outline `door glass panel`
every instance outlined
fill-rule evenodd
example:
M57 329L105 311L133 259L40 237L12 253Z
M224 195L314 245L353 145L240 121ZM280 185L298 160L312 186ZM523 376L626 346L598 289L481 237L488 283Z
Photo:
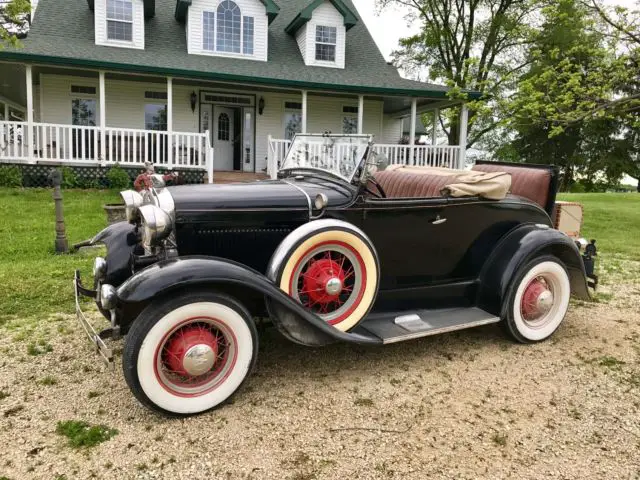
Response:
M96 126L96 118L97 104L95 99L72 99L72 124L78 126Z
M251 165L253 160L253 142L254 138L253 131L253 109L244 109L243 135L244 159L244 165Z
M229 116L225 113L220 113L218 120L218 140L223 141L230 141L230 121Z

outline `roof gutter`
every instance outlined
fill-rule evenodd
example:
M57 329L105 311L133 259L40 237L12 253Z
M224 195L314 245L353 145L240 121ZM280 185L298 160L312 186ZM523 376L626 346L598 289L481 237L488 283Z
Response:
M268 86L285 86L302 90L304 89L378 95L403 96L437 99L449 99L448 91L421 89L329 84L325 83L251 76L216 72L206 72L173 68L168 68L112 62L24 53L4 50L0 52L0 59L19 61L35 64L57 65L64 67L73 66L132 73L147 74L214 81L238 82ZM483 95L479 92L469 91L463 91L467 98L473 100L478 99Z

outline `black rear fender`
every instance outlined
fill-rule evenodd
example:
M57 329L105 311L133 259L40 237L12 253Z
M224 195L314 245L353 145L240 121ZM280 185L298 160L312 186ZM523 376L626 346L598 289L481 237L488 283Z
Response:
M271 281L259 272L233 261L214 257L188 256L160 262L143 270L132 277L118 288L117 320L125 332L143 308L155 300L164 298L168 295L178 295L183 291L199 289L213 289L232 294L242 303L254 301L261 296L263 309L265 297L277 303L296 319L295 327L287 336L291 339L305 344L321 345L342 341L354 343L379 343L378 340L356 334L344 333L331 326L304 307L281 290Z
M579 251L573 240L561 232L542 225L524 224L517 227L510 232L497 244L482 270L480 276L480 286L478 294L478 305L485 310L496 315L503 316L510 285L514 277L521 267L537 257L545 255L553 255L563 262L568 270L571 284L572 294L580 299L591 300L588 290L584 265Z

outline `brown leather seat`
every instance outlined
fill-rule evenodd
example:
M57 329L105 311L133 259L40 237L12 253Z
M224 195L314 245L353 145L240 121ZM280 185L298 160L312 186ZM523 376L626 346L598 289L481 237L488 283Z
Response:
M488 172L505 172L511 174L512 182L511 193L528 199L538 204L543 208L546 208L549 197L551 181L551 172L546 169L515 166L510 166L502 164L477 164L471 169L475 171Z
M375 178L385 191L387 198L420 198L437 197L441 196L441 190L452 181L451 177L442 175L419 174L399 171L386 171L376 172Z

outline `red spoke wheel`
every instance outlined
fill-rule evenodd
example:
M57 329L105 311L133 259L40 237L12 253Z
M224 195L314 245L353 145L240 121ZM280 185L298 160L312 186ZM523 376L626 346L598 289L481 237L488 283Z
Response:
M353 227L335 228L343 223L333 220L320 220L308 224L295 231L283 242L283 246L276 251L274 257L278 262L270 272L271 278L286 292L308 309L330 324L342 331L350 331L366 316L373 304L377 291L379 279L378 261L373 247L368 239Z
M555 256L545 256L531 262L520 271L512 285L509 300L509 306L505 323L510 334L517 340L524 343L536 342L544 340L553 334L561 324L568 310L571 291L569 278L566 268Z
M171 296L164 301L151 304L138 317L128 333L123 354L123 369L127 383L138 400L146 406L166 414L188 415L203 412L219 405L228 399L243 383L255 362L257 351L257 332L250 314L235 300L225 295L201 292Z

